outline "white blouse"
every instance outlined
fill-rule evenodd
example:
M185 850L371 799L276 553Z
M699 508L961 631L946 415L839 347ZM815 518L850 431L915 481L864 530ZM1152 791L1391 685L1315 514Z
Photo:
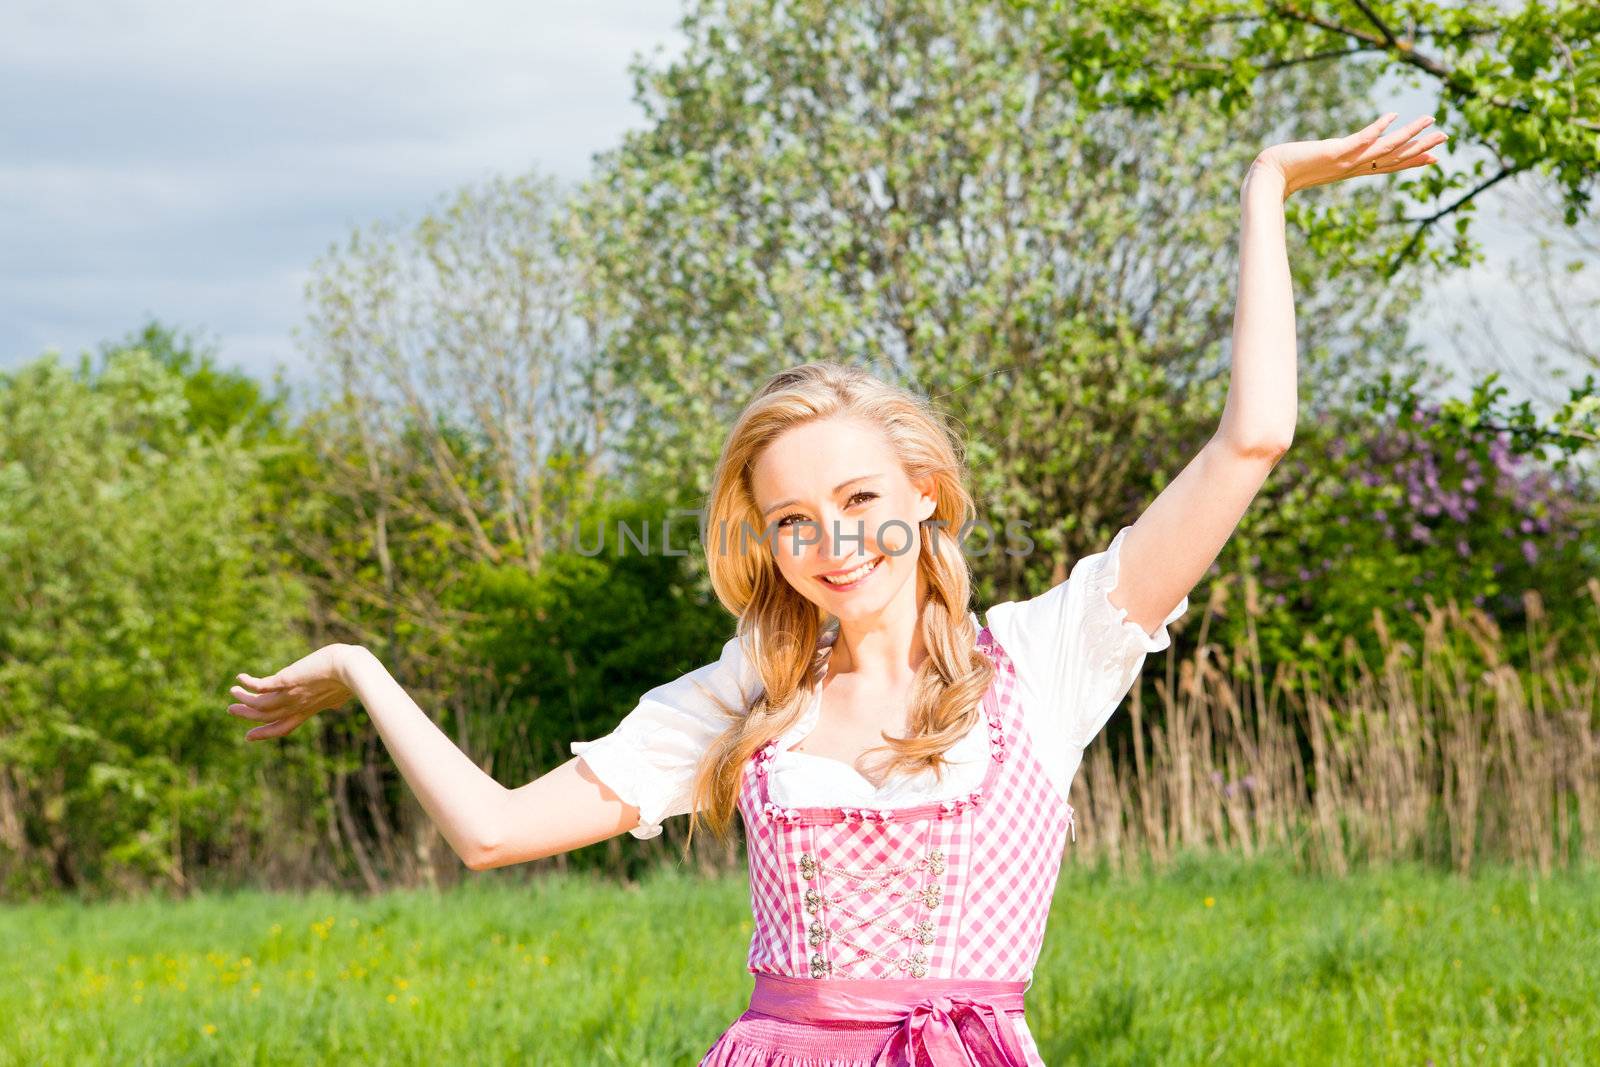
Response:
M987 624L1016 667L1018 697L1031 744L1062 798L1066 798L1086 746L1103 728L1137 679L1147 654L1170 647L1167 626L1188 611L1186 595L1151 635L1109 602L1109 592L1116 587L1120 547L1128 528L1121 528L1105 551L1080 558L1065 581L1033 599L996 604L986 611ZM700 690L701 685L737 708L760 690L760 678L735 637L726 641L719 659L648 691L610 734L593 741L572 741L571 748L621 799L640 810L640 822L629 833L642 840L659 835L663 819L691 812L689 791L699 758L728 724L719 710ZM773 802L787 807L838 806L896 808L959 796L980 785L987 766L987 731L974 727L948 751L942 783L931 768L913 774L897 773L878 788L845 762L791 749L817 726L822 697L818 686L799 721L779 738L768 779ZM837 633L830 630L822 639L829 652Z

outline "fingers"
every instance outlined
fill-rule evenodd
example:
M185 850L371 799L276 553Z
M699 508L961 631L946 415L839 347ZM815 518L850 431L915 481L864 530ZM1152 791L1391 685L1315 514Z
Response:
M1427 165L1438 162L1438 158L1430 154L1425 154L1396 162L1380 163L1376 168L1370 167L1356 173L1371 175L1384 174Z
M1401 163L1409 161L1432 148L1436 147L1448 139L1448 134L1437 131L1427 137L1406 145L1391 155L1387 161L1380 161L1380 167L1386 162L1391 163Z
M303 716L291 716L263 726L258 727L247 732L245 736L247 740L253 741L281 737L293 731L306 718Z
M259 723L268 723L276 720L280 717L271 712L252 708L247 705L236 703L228 706L227 712L236 717Z
M1427 136L1408 143L1403 143L1385 155L1368 158L1368 169L1374 173L1381 173L1439 162L1438 158L1429 151L1444 143L1450 136L1442 131L1435 131Z
M1397 113L1386 113L1378 119L1361 130L1355 136L1359 139L1373 140L1380 135L1385 128L1397 117Z
M246 732L246 740L254 741L281 737L291 732L309 717L308 713L296 711L285 713L285 706L296 704L295 696L278 673L263 678L240 672L236 677L241 684L230 686L229 693L237 702L229 705L227 710L230 715L252 722L264 724Z
M265 678L259 678L240 672L236 677L240 681L256 690L271 690L277 688L280 683L276 675Z
M1411 145L1407 143L1435 120L1425 115L1413 120L1394 134L1372 140L1356 157L1354 161L1357 165L1367 165L1376 160L1380 169L1388 163L1409 158L1416 153L1435 146L1443 141L1449 135L1438 133ZM1362 134L1367 135L1373 128L1369 126Z
M270 691L262 693L253 693L242 687L237 685L230 688L229 694L242 703L259 710L270 710L283 706L291 701L291 696L288 692Z
M1381 158L1390 154L1403 145L1434 120L1429 116L1422 116L1393 134L1377 139L1370 148L1365 158Z

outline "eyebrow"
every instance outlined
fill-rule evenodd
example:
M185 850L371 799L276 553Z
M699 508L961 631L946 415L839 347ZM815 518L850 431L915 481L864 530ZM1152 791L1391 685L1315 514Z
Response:
M862 474L851 478L836 485L833 490L835 494L853 483L880 476L876 474ZM792 499L773 504L762 512L763 517L780 508L798 503L798 501Z

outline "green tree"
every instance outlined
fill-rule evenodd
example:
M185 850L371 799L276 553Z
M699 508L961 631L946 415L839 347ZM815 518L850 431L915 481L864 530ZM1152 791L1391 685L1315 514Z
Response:
M672 515L664 502L607 495L589 505L535 575L513 566L478 565L456 586L454 598L479 616L466 638L472 662L483 664L486 676L501 680L502 701L482 704L463 716L458 734L468 739L472 751L493 754L493 769L501 781L515 786L572 757L570 741L593 739L611 731L646 691L713 660L734 629L726 611L696 577L692 554L693 518ZM685 826L669 824L657 843L624 849L614 839L598 851L612 868L631 872L666 855L676 855Z
M180 377L186 406L186 425L192 432L208 431L218 436L237 426L241 442L282 444L286 440L288 388L280 378L271 394L264 393L260 382L243 372L217 366L218 347L155 319L117 341L107 342L99 348L102 361L108 360L118 352L138 349L147 353L158 365Z
M303 782L308 763L299 756L263 776L245 753L223 708L227 687L239 665L269 663L289 650L288 633L303 607L303 589L272 571L262 528L260 458L219 410L197 412L187 397L196 386L146 348L109 348L98 371L85 356L74 374L52 354L0 376L0 871L11 891L64 887L88 890L158 883L183 890L204 866L237 857L270 834L292 835L299 821L273 809L270 796L286 782Z
M588 345L570 307L571 274L552 244L555 186L549 178L527 175L457 190L411 225L382 222L356 230L317 260L306 293L310 311L302 340L333 403L323 410L359 448L352 455L337 447L321 458L343 484L360 485L380 498L389 496L386 478L412 479L425 488L429 519L454 532L462 556L496 563L514 558L535 571L551 525L561 523L571 502L588 495L603 433L590 399ZM402 435L415 435L417 449L400 446Z
M1362 246L1350 264L1374 266L1389 277L1412 259L1464 266L1482 253L1468 233L1479 196L1506 180L1534 173L1561 192L1568 227L1587 215L1600 168L1600 8L1590 0L1534 0L1510 5L1483 0L1122 0L1084 5L1061 0L1012 0L1018 8L1036 13L1055 61L1089 99L1142 112L1166 113L1182 98L1202 99L1225 115L1240 114L1262 93L1275 91L1279 72L1301 66L1335 79L1352 67L1437 89L1437 123L1448 131L1463 166L1431 168L1399 185L1406 195L1382 204L1307 205L1301 221L1330 241Z
M607 732L645 690L712 658L719 646L717 614L680 605L682 557L585 557L566 542L567 531L615 513L641 519L608 470L604 369L592 358L596 326L571 306L575 275L550 238L559 203L550 180L530 175L460 189L409 225L382 223L357 230L318 259L307 292L311 309L303 342L324 376L323 400L298 428L306 454L284 502L282 531L313 594L320 641L345 640L369 646L464 749L509 787L572 757L566 743ZM309 735L332 754L331 792L344 848L368 888L432 881L461 870L424 812L409 796L362 716L320 718Z
M635 65L636 94L650 121L600 159L578 202L567 240L584 278L580 303L607 325L604 352L614 383L612 423L626 424L627 465L643 480L690 507L699 502L731 416L768 372L815 357L863 362L926 390L955 412L970 436L981 516L997 529L1025 521L1036 548L1027 559L990 553L978 595L995 599L1040 591L1074 556L1101 548L1213 430L1221 408L1233 308L1239 183L1254 155L1285 125L1331 132L1367 123L1360 72L1336 79L1293 66L1276 73L1273 88L1230 117L1203 103L1177 101L1159 116L1100 107L1051 54L1041 20L1008 4L893 3L695 4L683 23L686 49L661 71ZM1291 242L1299 292L1307 403L1313 408L1347 386L1363 366L1406 362L1403 320L1416 290L1352 273L1333 281L1330 263L1353 249ZM1385 185L1319 190L1331 199L1383 200Z

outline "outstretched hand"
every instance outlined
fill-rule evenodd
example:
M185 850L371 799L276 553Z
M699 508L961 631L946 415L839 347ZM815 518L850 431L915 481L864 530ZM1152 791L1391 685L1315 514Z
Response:
M1421 116L1391 135L1383 136L1383 130L1398 116L1394 113L1387 113L1361 131L1341 137L1282 143L1265 148L1256 159L1257 164L1273 168L1285 181L1285 197L1298 190L1360 176L1382 174L1429 165L1439 161L1429 150L1441 144L1449 135L1438 130L1413 142L1414 137L1434 120L1431 116Z
M285 736L321 710L339 707L353 696L344 668L348 655L358 647L346 644L329 644L264 678L241 673L236 676L242 684L232 686L229 693L240 702L229 705L227 711L237 717L264 724L246 733L246 740L258 740Z

